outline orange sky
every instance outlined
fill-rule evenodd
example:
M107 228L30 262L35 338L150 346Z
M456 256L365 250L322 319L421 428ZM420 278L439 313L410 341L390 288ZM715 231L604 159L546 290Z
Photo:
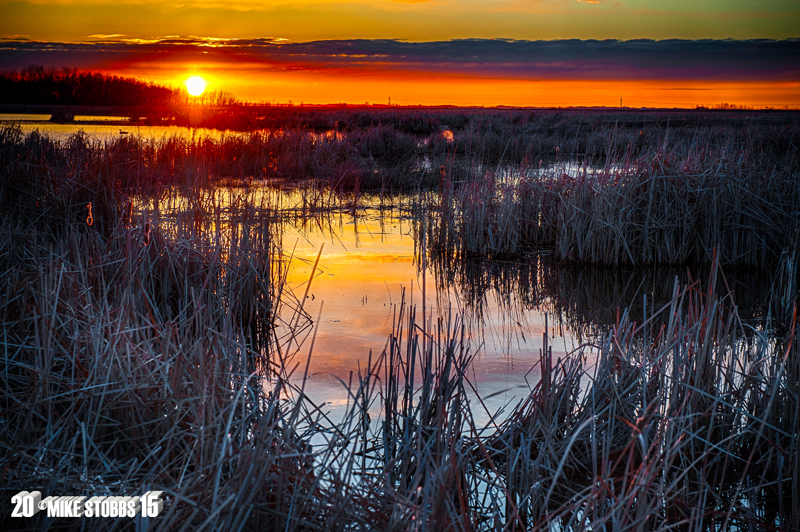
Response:
M363 75L354 80L343 80L336 77L307 73L273 75L266 82L245 74L220 73L212 68L193 67L189 71L203 73L210 81L209 90L224 89L235 85L237 95L252 101L303 104L347 103L352 104L386 104L391 100L394 105L527 106L539 107L562 106L597 106L618 107L621 101L625 107L694 107L698 105L710 106L724 102L758 107L771 106L777 107L800 105L800 82L765 83L757 81L640 80L522 80L496 78L484 79L444 78L417 74L399 78L377 74ZM176 79L170 76L162 78L165 83L180 83L186 74L180 73Z
M178 86L190 75L201 75L209 81L209 90L227 91L241 99L258 102L303 103L394 103L404 105L617 106L650 107L687 107L724 103L776 107L800 105L800 70L795 64L800 53L800 8L795 1L781 0L754 3L743 0L709 0L702 2L641 0L608 2L601 0L520 0L340 1L265 2L253 0L177 4L158 0L0 0L0 69L21 68L31 63L99 70Z

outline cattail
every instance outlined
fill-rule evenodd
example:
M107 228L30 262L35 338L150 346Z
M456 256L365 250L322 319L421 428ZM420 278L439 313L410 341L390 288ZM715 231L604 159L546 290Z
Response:
M133 208L132 201L129 201L127 207L127 211L125 221L125 226L128 227L132 224L132 218Z

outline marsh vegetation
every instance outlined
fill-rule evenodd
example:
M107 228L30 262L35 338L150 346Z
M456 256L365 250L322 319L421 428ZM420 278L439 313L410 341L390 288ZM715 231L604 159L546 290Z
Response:
M164 513L152 519L82 521L88 529L245 530L654 530L796 529L800 523L800 341L797 330L800 181L797 116L785 114L676 120L674 116L572 115L479 112L341 112L322 129L286 127L209 139L123 137L103 143L79 134L64 142L9 126L0 131L0 312L3 316L0 418L3 494L38 489L44 494L132 495L155 489L165 492ZM286 286L292 250L282 238L286 222L324 224L326 215L385 209L403 213L414 241L418 273L464 296L459 311L396 300L386 343L374 347L342 382L348 399L336 416L313 396L305 355L313 352L319 321L302 295ZM522 310L537 307L549 319L533 350L530 388L503 408L492 411L477 393L471 368L482 353L472 326L484 315L489 293L513 322ZM5 528L71 528L75 522L39 517L3 522ZM565 354L551 349L559 327L582 341ZM275 187L292 187L294 201L281 203Z

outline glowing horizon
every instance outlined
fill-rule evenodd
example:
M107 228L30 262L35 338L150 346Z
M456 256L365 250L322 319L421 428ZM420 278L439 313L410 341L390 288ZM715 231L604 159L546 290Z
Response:
M20 68L33 63L55 66L68 66L132 77L178 87L185 84L189 72L204 79L205 90L226 91L241 100L258 103L329 104L384 104L427 105L550 107L588 106L625 107L679 107L712 106L723 103L756 107L797 107L800 103L800 69L795 58L800 56L800 40L689 41L685 40L582 41L460 40L415 43L389 40L348 40L293 43L271 39L214 39L194 37L175 37L144 41L106 37L99 41L76 43L0 41L0 63L7 68Z

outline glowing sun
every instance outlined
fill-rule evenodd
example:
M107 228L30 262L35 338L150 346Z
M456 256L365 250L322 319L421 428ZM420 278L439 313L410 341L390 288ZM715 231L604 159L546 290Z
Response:
M206 80L202 76L194 75L185 80L185 83L188 93L193 96L199 96L205 91L207 84Z

